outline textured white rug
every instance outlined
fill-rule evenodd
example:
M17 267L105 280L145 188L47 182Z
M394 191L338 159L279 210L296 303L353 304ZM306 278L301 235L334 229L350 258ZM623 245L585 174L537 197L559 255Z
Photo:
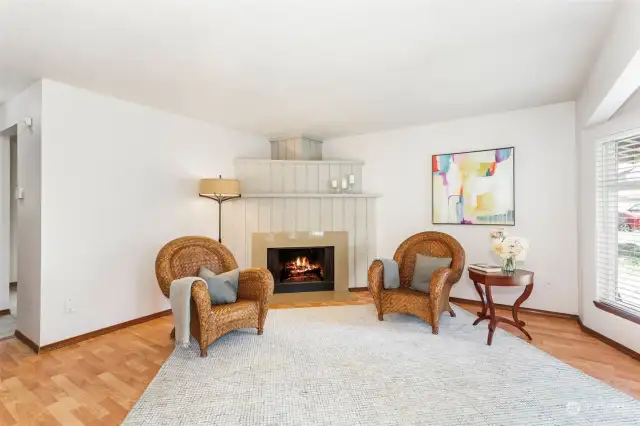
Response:
M209 347L209 358L200 359L198 346L193 340L191 348L175 350L125 420L126 425L484 425L575 425L598 424L625 425L640 424L640 402L569 366L504 331L497 330L492 347L486 346L487 322L472 327L473 315L458 309L456 319L443 314L439 336L431 335L431 327L410 315L386 314L384 322L378 322L374 306L354 306L273 310L269 312L264 336L257 336L254 330L242 330L228 334Z

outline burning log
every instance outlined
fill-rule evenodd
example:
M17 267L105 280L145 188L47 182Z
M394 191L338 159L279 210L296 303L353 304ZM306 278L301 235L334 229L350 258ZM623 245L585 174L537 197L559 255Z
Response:
M287 280L297 281L310 280L322 280L323 274L322 268L317 264L311 264L306 256L301 256L285 264L285 271L287 276Z

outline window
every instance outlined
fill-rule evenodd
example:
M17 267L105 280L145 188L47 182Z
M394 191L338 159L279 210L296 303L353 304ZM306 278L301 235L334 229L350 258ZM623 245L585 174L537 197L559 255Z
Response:
M596 154L597 192L596 200L597 242L597 281L598 299L596 306L635 321L640 320L640 135L630 138L606 142L598 145Z

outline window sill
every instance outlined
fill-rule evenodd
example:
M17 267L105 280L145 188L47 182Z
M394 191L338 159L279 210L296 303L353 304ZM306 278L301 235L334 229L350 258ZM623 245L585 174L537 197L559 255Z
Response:
M634 315L630 313L617 308L613 306L596 301L593 302L597 308L637 324L640 324L640 316Z

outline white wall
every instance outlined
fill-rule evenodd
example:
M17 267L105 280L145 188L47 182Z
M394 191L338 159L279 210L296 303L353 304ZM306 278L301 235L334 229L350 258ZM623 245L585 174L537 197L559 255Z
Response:
M324 158L347 158L364 160L363 179L365 192L381 193L383 197L378 200L377 220L378 254L390 258L400 243L412 234L427 230L436 230L451 234L461 242L465 249L468 262L493 261L489 248L489 226L431 225L431 156L435 154L515 146L516 182L516 226L507 228L508 233L528 238L532 245L524 267L535 271L536 289L524 306L566 313L578 313L576 194L575 108L572 102L541 107L378 133L332 139L324 142ZM453 290L454 297L478 298L467 276ZM497 303L513 303L521 291L517 289L500 289L494 296Z
M42 82L36 82L10 101L0 106L0 132L6 129L17 125L18 146L18 182L25 192L25 197L17 203L18 209L18 235L17 242L19 250L17 274L20 279L20 295L18 299L18 310L17 329L37 344L40 344L41 266L41 135L43 125L41 120L42 104ZM2 252L0 256L3 260L1 282L6 283L9 278L8 262L9 256L9 240L2 238ZM2 184L3 192L0 203L8 204L10 193L8 181ZM8 216L3 214L0 220L4 236L5 229L8 235L10 225ZM9 137L0 137L0 143L3 143L3 153L9 154ZM23 117L32 117L34 126L30 129L21 122ZM6 286L8 295L8 286L2 285L2 292ZM8 269L4 269L4 258ZM3 213L10 211L3 208Z
M640 133L640 104L634 109L630 108L638 102L634 102L606 123L592 129L583 132L580 153L580 171L581 191L580 198L581 226L579 234L582 294L581 299L582 311L581 320L588 327L635 351L640 353L640 325L631 322L596 308L592 301L597 300L596 273L596 200L595 149L599 140L631 131L636 134Z
M198 197L198 178L233 175L234 157L269 157L271 147L266 139L212 125L46 80L43 84L43 110L46 131L43 136L42 251L42 345L168 309L168 303L158 288L154 270L156 254L168 240L185 235L203 235L217 237L217 205L210 200ZM64 314L65 299L71 299L74 313Z

